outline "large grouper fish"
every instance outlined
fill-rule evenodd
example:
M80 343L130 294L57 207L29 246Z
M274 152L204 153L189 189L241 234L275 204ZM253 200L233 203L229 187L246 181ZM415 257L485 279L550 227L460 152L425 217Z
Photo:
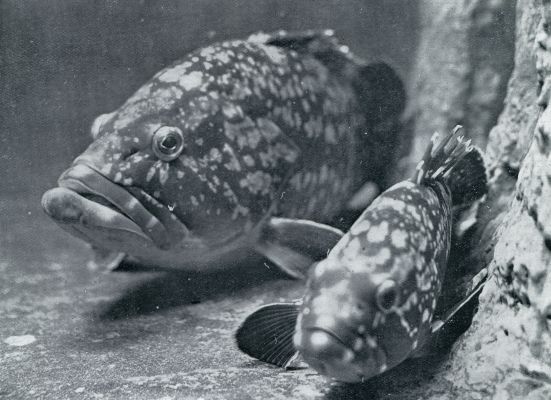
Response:
M105 268L115 268L125 257L140 264L180 269L204 269L206 265L223 266L254 254L266 257L288 274L297 277L315 260L323 258L343 234L323 223L330 221L373 182L382 186L392 163L401 112L405 104L405 93L399 76L385 63L366 64L352 55L346 46L340 45L331 31L315 32L292 33L280 32L270 34L258 33L245 40L226 41L196 50L159 72L114 112L98 116L91 128L93 142L59 178L57 187L46 192L41 200L45 212L66 231L90 243L98 252Z

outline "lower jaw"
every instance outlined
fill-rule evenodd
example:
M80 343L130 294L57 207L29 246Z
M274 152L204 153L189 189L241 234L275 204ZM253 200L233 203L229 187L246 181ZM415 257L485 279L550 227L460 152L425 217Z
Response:
M159 248L168 248L183 239L189 233L186 227L162 204L158 200L153 198L139 188L121 186L105 176L94 167L86 164L77 163L64 172L58 181L60 189L64 188L73 191L75 195L84 198L78 201L82 205L87 204L90 209L95 209L99 213L102 207L107 207L125 217L137 226L139 231L150 238Z
M60 225L79 225L85 227L123 232L123 231L130 232L145 239L150 240L143 232L140 227L131 220L116 210L112 208L88 199L76 192L70 189L60 187L47 191L42 198L42 206L46 213Z

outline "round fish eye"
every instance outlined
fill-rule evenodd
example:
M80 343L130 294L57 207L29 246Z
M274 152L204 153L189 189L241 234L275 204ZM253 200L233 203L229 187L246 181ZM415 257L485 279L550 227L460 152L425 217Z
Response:
M398 302L398 289L396 283L392 280L386 280L379 285L377 289L376 298L376 302L379 309L383 312L388 312L395 307Z
M152 147L153 145L153 152L160 160L168 162L178 158L184 148L184 139L182 131L176 127L162 126L154 133Z

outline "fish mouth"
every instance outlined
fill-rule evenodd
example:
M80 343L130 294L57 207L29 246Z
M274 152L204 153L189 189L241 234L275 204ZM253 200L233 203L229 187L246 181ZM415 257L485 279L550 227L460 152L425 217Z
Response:
M378 349L374 349L368 350L364 344L361 350L355 351L353 341L359 340L365 343L365 338L361 335L355 334L345 337L338 334L333 330L327 327L313 326L309 326L304 329L304 336L306 340L301 345L299 350L308 364L313 368L322 374L343 382L361 382L381 372L381 366L386 364L386 356Z
M357 382L361 380L362 376L353 363L355 355L352 349L334 332L330 329L319 327L310 327L304 330L304 336L305 340L299 350L307 363L314 369L320 373L326 375L343 382Z
M58 222L68 224L79 224L93 227L127 231L150 240L160 249L167 250L189 236L189 230L167 207L141 189L134 187L124 187L114 182L92 166L81 163L77 163L63 173L58 180L59 187L52 189L44 194L42 200L42 205L46 213Z

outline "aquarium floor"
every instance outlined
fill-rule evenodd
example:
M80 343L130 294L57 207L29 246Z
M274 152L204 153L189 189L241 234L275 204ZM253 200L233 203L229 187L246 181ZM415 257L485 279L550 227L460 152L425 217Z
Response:
M300 297L300 283L283 279L261 266L211 274L170 274L143 272L104 273L90 270L85 264L91 253L84 244L65 233L43 215L35 199L0 199L0 275L0 398L103 399L184 399L312 398L330 389L330 385L311 370L285 371L255 362L239 352L234 345L233 332L247 314L265 302Z
M263 399L360 398L381 392L369 386L342 385L329 382L308 368L287 371L254 361L238 351L233 341L233 333L243 318L262 303L299 298L302 291L302 283L284 279L261 264L223 272L167 274L156 272L125 272L103 273L86 267L90 252L86 245L63 231L45 217L39 207L39 199L34 196L0 200L0 374L0 398L13 399ZM388 381L386 387L392 391L392 383Z

